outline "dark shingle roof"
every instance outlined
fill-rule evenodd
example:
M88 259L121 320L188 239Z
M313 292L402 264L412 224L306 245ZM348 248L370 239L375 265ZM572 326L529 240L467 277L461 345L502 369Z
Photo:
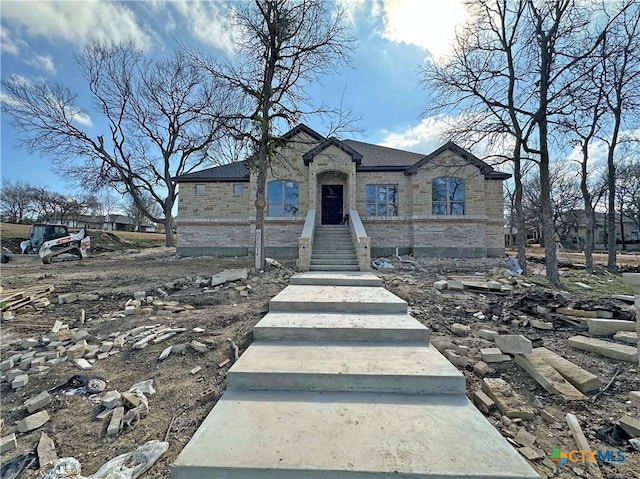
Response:
M178 176L173 179L178 183L183 182L189 182L200 181L204 182L219 181L250 181L249 172L244 161L240 161L198 171Z
M360 164L363 157L361 153L355 150L343 141L341 141L333 137L331 137L318 145L314 148L303 155L304 165L308 165L316 155L323 151L330 146L335 146L350 156L354 162L358 165Z
M343 140L342 142L354 150L360 153L362 157L359 170L365 169L369 167L409 167L426 156L425 155L387 147L351 140Z

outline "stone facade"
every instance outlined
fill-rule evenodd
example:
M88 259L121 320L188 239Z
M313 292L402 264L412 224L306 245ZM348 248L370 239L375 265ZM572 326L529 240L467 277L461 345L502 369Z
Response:
M322 185L342 185L342 212L357 211L365 228L371 257L400 253L421 256L477 257L504 255L503 216L503 181L506 177L457 147L442 148L410 168L404 167L379 168L365 165L367 158L333 140L325 140L303 130L289 138L269 171L267 182L279 179L298 183L298 209L294 217L266 217L265 236L267 255L278 257L297 257L302 229L309 209L316 209L315 223L322 222ZM245 178L199 179L186 176L179 180L178 229L178 250L179 254L252 255L255 230L255 174ZM464 183L464 215L433 215L432 181L437 178L460 178ZM367 216L367 185L398 185L397 214L393 216Z

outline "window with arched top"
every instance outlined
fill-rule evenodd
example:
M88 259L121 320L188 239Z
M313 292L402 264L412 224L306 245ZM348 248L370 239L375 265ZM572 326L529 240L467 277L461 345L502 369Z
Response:
M432 179L432 215L465 215L465 186L463 178L446 177Z
M298 212L298 200L299 196L298 191L298 183L293 181L279 180L269 181L267 187L267 216L272 217L290 217L297 216Z

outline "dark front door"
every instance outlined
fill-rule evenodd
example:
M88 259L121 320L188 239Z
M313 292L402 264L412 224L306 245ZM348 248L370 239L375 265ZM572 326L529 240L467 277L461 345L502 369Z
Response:
M322 224L341 224L343 217L343 185L322 185Z

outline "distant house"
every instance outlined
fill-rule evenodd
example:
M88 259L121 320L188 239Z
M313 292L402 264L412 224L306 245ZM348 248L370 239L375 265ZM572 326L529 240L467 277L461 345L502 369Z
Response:
M562 215L565 227L561 235L561 241L564 246L568 248L580 250L584 249L586 234L586 223L584 210L572 210L566 212ZM616 231L615 229L616 242L619 250L623 250L623 242L622 240L624 232L624 249L634 251L640 250L640 226L630 218L625 215L622 218L622 226L620 220L620 215L616 215ZM595 223L593 243L593 248L597 250L604 250L608 248L607 214L602 212L595 212Z
M498 257L504 255L503 182L509 175L495 170L469 152L450 142L429 154L420 154L357 141L324 137L305 125L299 125L281 137L282 149L268 172L265 228L266 254L273 257L299 257L303 228L312 240L315 225L334 225L350 221L353 240L365 237L370 240L370 257L400 253L422 256L477 257ZM248 169L245 162L236 162L175 177L180 189L177 221L178 241L177 252L183 255L252 255L254 246L256 175Z

